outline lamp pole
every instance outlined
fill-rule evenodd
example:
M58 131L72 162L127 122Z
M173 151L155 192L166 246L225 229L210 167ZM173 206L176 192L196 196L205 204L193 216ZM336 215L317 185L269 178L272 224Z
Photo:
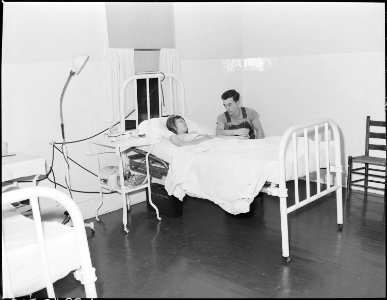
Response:
M65 139L64 123L63 118L63 107L62 109L64 95L68 85L70 81L75 74L75 72L71 70L67 80L61 94L60 103L60 113L61 123L62 143L62 150L64 155L66 166L65 168L66 172L66 185L68 190L71 197L72 199L71 187L71 183L69 169L70 167L68 161L68 152L67 145Z
M63 107L62 109L64 95L68 85L74 75L78 75L86 63L89 57L87 56L81 56L75 58L73 62L74 70L71 70L64 87L61 94L60 103L60 113L61 125L62 141L63 139L62 146L62 150L64 157L66 165L65 167L66 171L66 177L65 179L67 188L69 192L71 198L73 199L71 191L71 184L69 168L70 168L68 160L68 151L65 136L63 116ZM85 223L85 227L91 228L94 234L94 224L95 223L91 222L88 224ZM65 212L66 218L64 222L66 221L68 214L69 213Z

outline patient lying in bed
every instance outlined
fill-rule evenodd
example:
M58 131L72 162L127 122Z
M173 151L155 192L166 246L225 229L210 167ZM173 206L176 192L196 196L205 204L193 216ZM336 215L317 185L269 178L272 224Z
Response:
M180 116L176 115L172 115L166 120L166 125L169 130L175 134L170 137L171 142L177 146L195 145L207 140L214 138L214 136L199 134L201 133L191 132L189 134L187 125L184 119Z
M188 132L188 127L183 117L176 115L172 115L167 119L166 123L167 129L176 134L171 136L170 137L170 141L175 145L179 147L184 146L191 145L195 145L208 140L215 138L220 138L213 135L202 134L195 132ZM246 139L245 137L237 136L222 136L222 139L235 138Z

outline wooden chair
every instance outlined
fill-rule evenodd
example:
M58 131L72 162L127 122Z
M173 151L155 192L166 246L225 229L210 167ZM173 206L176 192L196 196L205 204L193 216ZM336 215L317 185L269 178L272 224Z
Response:
M363 187L364 191L366 195L369 189L381 190L384 191L384 200L386 197L386 158L371 156L370 154L370 150L374 150L386 152L387 149L386 144L386 122L380 121L374 121L369 118L371 117L367 115L366 126L365 155L352 157L353 156L348 156L348 165L347 188L347 200L350 196L352 186ZM370 139L383 139L385 144L372 144ZM372 127L384 127L384 132L378 132L372 131ZM352 181L352 174L364 175L363 178ZM377 187L369 185L370 182L384 184L384 188ZM363 167L353 168L353 163L361 164L365 165ZM380 166L384 168L370 168L369 165ZM375 180L370 180L369 177L382 179L385 181ZM355 183L364 181L363 185ZM378 172L378 174L372 173L369 171ZM383 172L383 176L379 174Z

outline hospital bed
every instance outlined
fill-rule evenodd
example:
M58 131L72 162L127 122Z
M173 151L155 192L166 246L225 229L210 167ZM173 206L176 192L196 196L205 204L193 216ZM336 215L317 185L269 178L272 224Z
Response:
M211 133L209 129L188 118L185 113L184 87L180 79L171 74L141 74L132 77L125 81L121 89L120 102L121 132L125 131L123 125L125 120L124 107L124 97L127 85L140 79L148 81L152 78L159 78L159 89L163 88L160 83L162 79L169 79L169 94L159 92L158 107L159 113L156 118L150 114L151 101L147 90L147 119L140 121L137 113L136 120L138 133L157 138L159 143L154 144L150 156L154 158L154 163L159 166L161 160L168 170L165 182L166 190L181 200L186 195L207 199L217 204L229 213L236 214L247 212L250 204L258 193L262 192L278 197L280 201L282 248L282 256L285 262L290 262L289 243L288 214L308 204L333 192L336 192L337 219L338 230L342 230L343 224L342 191L342 173L340 135L338 128L334 121L328 118L316 120L289 127L281 137L270 137L259 140L221 140L217 138L194 146L177 147L168 140L171 134L164 124L169 114L178 114L184 117L190 130L201 133ZM294 201L289 201L286 181L294 181ZM306 197L301 199L299 191L300 178L304 179L306 186ZM311 174L317 178L317 193L311 194ZM326 184L322 184L321 169L326 169ZM172 104L171 96L177 97L181 105ZM169 100L169 110L164 111L164 107ZM134 88L134 99L137 99L137 90ZM161 98L167 94L166 100ZM228 193L221 193L224 189Z
M42 289L46 288L48 297L55 298L53 283L74 271L75 278L83 283L85 290L85 295L73 295L79 297L93 298L97 296L95 286L96 277L94 268L92 267L83 218L76 204L65 194L53 188L33 186L2 193L2 293L4 298L12 298L29 295ZM60 204L68 211L72 221L73 227L54 222L42 221L41 219L38 196L54 200ZM21 215L11 204L29 198L32 209L33 219Z

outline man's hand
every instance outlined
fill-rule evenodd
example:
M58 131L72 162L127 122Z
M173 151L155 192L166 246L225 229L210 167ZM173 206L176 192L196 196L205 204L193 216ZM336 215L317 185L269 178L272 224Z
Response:
M249 129L247 128L240 128L238 129L234 129L234 135L242 136L244 137L248 137L249 135Z

